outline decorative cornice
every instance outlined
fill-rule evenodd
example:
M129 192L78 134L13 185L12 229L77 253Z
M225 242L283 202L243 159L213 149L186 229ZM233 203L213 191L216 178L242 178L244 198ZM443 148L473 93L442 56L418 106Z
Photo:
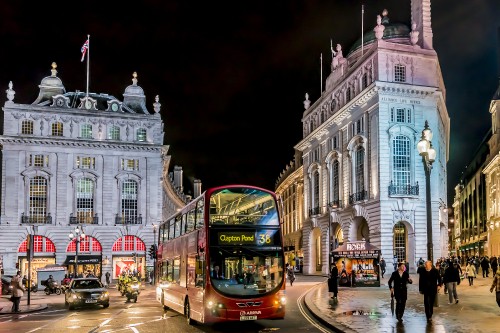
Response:
M424 99L435 94L439 88L432 87L428 87L418 86L419 87L405 85L401 84L384 82L377 82L376 87L376 91L380 94L388 95L392 95L400 97L417 98Z
M101 142L75 141L53 140L48 139L44 140L35 139L31 138L17 138L2 136L0 136L0 144L2 145L6 144L19 145L30 145L51 146L74 147L78 147L96 149L94 148L103 149L117 150L132 151L149 151L160 152L163 146L164 145L151 145L123 144L117 144Z

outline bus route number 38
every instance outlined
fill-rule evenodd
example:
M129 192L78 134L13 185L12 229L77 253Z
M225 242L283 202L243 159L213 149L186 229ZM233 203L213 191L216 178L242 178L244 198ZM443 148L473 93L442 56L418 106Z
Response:
M258 236L258 244L261 245L266 244L270 244L271 242L271 238L269 234L265 233L260 233Z

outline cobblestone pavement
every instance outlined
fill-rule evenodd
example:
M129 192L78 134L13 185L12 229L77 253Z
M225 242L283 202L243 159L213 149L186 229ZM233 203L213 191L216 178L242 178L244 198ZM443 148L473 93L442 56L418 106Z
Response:
M339 287L338 302L332 300L325 281L312 289L305 298L305 304L318 319L335 331L340 332L395 332L458 333L462 332L473 333L489 333L500 332L500 310L495 299L495 293L488 292L492 282L492 277L486 278L476 278L473 286L469 286L468 281L464 279L457 289L459 304L448 304L448 298L442 287L439 296L439 307L435 308L432 323L427 323L424 310L423 297L418 291L418 274L411 274L414 283L408 287L408 298L402 324L398 323L391 309L391 298L387 282L390 275L381 280L381 287L359 287L355 288Z

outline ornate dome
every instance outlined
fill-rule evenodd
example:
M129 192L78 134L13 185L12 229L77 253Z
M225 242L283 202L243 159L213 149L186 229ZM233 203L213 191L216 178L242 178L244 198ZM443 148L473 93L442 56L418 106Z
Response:
M51 72L51 76L46 76L48 77L43 78L39 86L40 90L39 95L36 100L33 104L40 104L44 102L49 101L52 97L56 95L65 93L65 89L63 84L60 78L56 76L57 74L57 65L54 61L51 66L52 67Z
M409 38L409 34L411 30L406 24L400 23L388 23L388 19L387 22L382 22L385 27L383 35L383 40L396 39L403 39L405 44L410 44ZM375 33L372 28L370 31L366 32L363 37L363 45L365 46L370 44L376 41ZM348 55L361 48L361 38L359 38L353 45L349 51Z

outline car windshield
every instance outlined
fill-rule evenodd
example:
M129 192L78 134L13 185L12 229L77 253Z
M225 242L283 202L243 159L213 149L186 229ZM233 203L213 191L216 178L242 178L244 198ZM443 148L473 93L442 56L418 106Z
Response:
M102 283L98 280L75 280L74 279L72 288L75 289L88 289L103 288L103 287Z

